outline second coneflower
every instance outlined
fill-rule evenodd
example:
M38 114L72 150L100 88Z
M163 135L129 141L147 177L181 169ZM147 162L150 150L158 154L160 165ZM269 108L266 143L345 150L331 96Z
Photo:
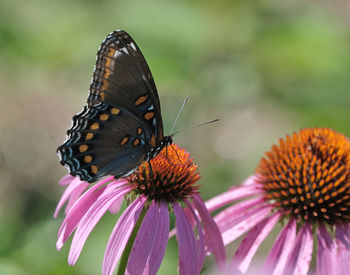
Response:
M206 208L199 194L197 182L199 178L197 168L188 152L175 145L165 148L158 156L151 160L151 170L148 163L144 163L128 178L116 180L112 177L104 179L87 189L88 184L70 176L64 177L60 184L68 186L57 207L55 217L67 200L66 216L60 228L58 235L57 249L60 250L71 234L75 231L70 250L68 260L69 264L74 265L79 257L84 244L90 233L101 218L108 210L114 213L118 211L123 200L127 198L128 206L119 218L115 227L109 238L104 258L102 270L102 274L112 274L119 262L118 274L156 274L162 261L167 245L169 233L169 211L173 211L176 219L176 234L179 251L179 274L199 274L202 268L206 252L213 253L219 265L224 269L225 253L224 246L219 230ZM195 224L197 234L193 229Z
M304 275L308 273L312 257L315 238L317 242L316 265L316 275L334 274L341 275L349 274L350 262L350 143L349 139L333 130L325 128L306 129L280 140L261 160L255 175L249 178L240 187L235 187L207 202L207 208L211 211L236 201L240 201L227 208L217 215L215 219L222 233L225 245L247 232L234 257L231 266L232 273L236 270L245 273L250 265L252 259L263 240L267 237L278 221L282 222L284 226L272 247L266 260L261 274L267 275L280 274L293 274Z

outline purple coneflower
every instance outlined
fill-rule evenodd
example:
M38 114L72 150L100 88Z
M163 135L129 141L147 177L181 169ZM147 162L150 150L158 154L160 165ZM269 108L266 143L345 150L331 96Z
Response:
M253 257L260 245L279 221L283 224L283 228L279 234L271 249L260 274L307 274L309 270L313 252L314 240L317 241L316 264L315 274L335 274L340 275L349 274L350 262L350 140L345 136L327 128L306 129L280 140L261 160L254 176L247 179L241 186L232 188L228 191L212 199L206 203L208 210L212 211L233 202L240 201L227 208L216 216L215 220L221 231L225 245L233 241L243 234L247 233L238 248L231 264L232 272L237 269L241 272L246 272Z
M179 251L179 274L200 274L206 253L213 253L219 265L224 269L225 253L223 242L218 228L206 208L199 194L197 182L200 177L197 168L188 152L175 145L164 148L158 156L151 160L152 173L147 162L143 163L132 175L127 178L116 180L111 176L91 186L71 176L66 176L59 182L63 185L68 185L58 205L55 214L55 218L63 204L68 201L65 211L66 216L58 232L57 250L60 250L70 235L75 231L71 245L68 260L70 266L75 264L90 233L101 218L108 210L114 213L118 212L123 200L127 198L128 206L118 220L110 236L103 261L102 274L112 274L119 262L118 274L156 274L162 261L167 245L169 234L169 211L173 211L176 219L176 234Z

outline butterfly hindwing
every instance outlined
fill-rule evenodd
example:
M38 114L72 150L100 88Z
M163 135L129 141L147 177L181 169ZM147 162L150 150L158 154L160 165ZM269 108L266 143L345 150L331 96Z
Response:
M85 107L82 112L73 117L73 125L67 132L67 141L57 149L61 159L61 163L68 167L72 176L79 176L88 182L92 182L111 173L119 177L126 174L141 163L144 159L149 147L148 143L151 138L152 132L150 128L145 125L141 125L140 121L132 114L126 110L109 105L103 104L90 107Z

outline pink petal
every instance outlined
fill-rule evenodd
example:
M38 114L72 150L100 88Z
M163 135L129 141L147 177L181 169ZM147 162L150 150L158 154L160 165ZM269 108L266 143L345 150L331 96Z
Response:
M265 219L254 227L245 237L239 247L233 259L232 264L239 270L243 273L246 272L252 259L263 240L264 240L271 231L281 216L281 213L277 212Z
M159 247L157 247L157 254L155 253L154 248L155 243L158 243L157 239L159 239L159 233L162 237L162 242L167 241L167 235L169 231L169 227L167 228L163 226L166 221L164 218L167 217L168 222L169 220L169 215L167 210L160 212L161 209L159 208L158 203L153 202L151 206L148 210L135 239L128 261L125 274L131 275L136 274L156 274L159 268L161 262L164 256L166 245L161 245L162 251L158 251ZM149 263L153 264L153 260L156 260L158 268L152 267L152 273L149 272ZM148 260L152 251L155 258L150 261ZM166 234L163 233L166 229ZM167 215L164 217L164 213ZM146 264L148 265L146 269ZM159 224L162 222L163 224Z
M68 202L64 211L65 214L67 215L67 214L70 210L74 204L79 198L84 191L85 191L88 186L88 184L84 185L83 185L80 187L75 189L71 194L69 198Z
M119 211L123 203L124 199L122 198L120 198L120 199L116 201L110 206L109 211L113 214L117 214Z
M186 216L192 227L193 228L194 228L196 223L195 219L192 214L191 210L187 208L184 208L183 210ZM175 236L177 232L176 233L176 228L173 228L169 233L169 239L174 236Z
M256 198L254 199L246 200L239 203L237 203L229 207L222 211L217 215L215 217L215 221L218 225L221 231L225 231L226 229L231 227L233 223L234 224L245 219L247 215L247 212L253 212L257 211L254 209L257 209L267 205L262 198Z
M194 220L197 225L198 235L198 240L196 241L197 245L198 256L197 263L198 263L197 268L198 275L201 271L204 263L205 253L205 240L201 224L199 218L196 213L191 203L189 203L186 199L186 205L189 207L184 209L184 210L188 210L186 215L187 219ZM202 202L203 204L204 206L204 202Z
M75 203L70 210L62 223L58 233L58 240L56 246L59 251L65 242L75 229L82 218L88 210L95 202L97 199L103 192L106 188L106 186L102 186L112 179L109 177L99 182L94 185L81 196ZM121 180L119 184L121 186L125 184L125 180Z
M60 250L66 241L75 229L82 218L91 206L103 192L105 187L99 189L99 184L96 184L80 197L72 207L66 216L62 223L58 233L58 240L56 244L57 250Z
M257 181L258 179L256 175L253 175L249 177L240 184L245 186L249 185L253 185L257 186Z
M337 252L335 266L336 264L337 269L336 273L332 273L334 274L339 275L347 275L349 274L350 266L350 251L349 247L345 245L340 241L337 240L338 248Z
M296 240L294 248L285 270L286 275L290 274L297 275L306 275L308 272L312 256L313 246L313 237L310 223L306 223L299 231Z
M119 189L107 192L107 190L102 194L90 208L83 217L79 223L73 238L68 258L68 262L70 265L74 265L79 257L82 249L89 235L93 229L108 209L113 203L121 198L130 191L130 187L124 186Z
M150 255L147 261L144 274L156 274L159 268L164 256L166 249L168 240L169 226L169 216L168 207L165 202L160 202L160 212L159 219L158 234L156 234L156 238L152 247Z
M103 275L105 274L112 275L114 271L127 242L128 242L131 233L137 221L146 201L146 197L141 196L130 204L120 217L110 236L106 249L103 262L102 273Z
M77 177L75 177L69 174L66 175L60 179L59 184L59 185L63 185L62 186L70 184L74 179L80 179Z
M220 269L223 270L225 269L226 254L224 245L223 240L218 227L208 211L204 203L199 195L193 195L192 197L194 205L198 212L202 220L204 229L205 235L206 244L213 253L217 263Z
M67 182L73 178L72 182L71 180L68 186L64 192L58 204L54 213L54 218L57 218L59 212L68 199L73 195L73 197L76 193L81 192L83 192L89 184L80 180L79 178L75 178L69 175L64 176L66 177L69 176L69 179L66 179L62 178L60 182L60 184L64 185L68 184Z
M223 240L225 245L233 241L249 230L268 216L271 212L272 206L266 206L262 205L259 209L254 208L254 209L245 212L244 218L240 217L240 219L236 219L231 223L225 224L225 229L223 230L221 229L224 227L219 224L218 225L222 234Z
M337 265L338 267L336 251L337 253L337 247L336 242L332 239L324 225L320 223L317 234L318 238L317 258L316 265L316 271L317 275L339 274L337 271Z
M178 240L179 258L179 271L180 275L194 275L198 274L197 271L197 266L199 266L195 262L198 258L196 243L194 233L191 226L186 217L182 209L177 202L173 202L172 204L174 211L176 219L177 236Z
M294 246L294 242L296 237L296 223L295 219L291 219L290 221L281 232L273 245L267 258L264 265L262 274L280 275L284 270L291 253Z
M247 186L242 186L234 187L227 191L209 200L205 203L207 208L209 212L211 212L228 204L240 199L259 194L263 194L262 190L255 185L245 185Z
M349 250L350 248L350 225L348 224L337 224L336 227L336 236L337 240L341 241Z

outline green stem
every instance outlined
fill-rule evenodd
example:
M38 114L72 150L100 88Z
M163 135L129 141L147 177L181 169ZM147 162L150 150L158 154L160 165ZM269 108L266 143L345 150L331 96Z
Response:
M140 227L143 220L147 211L146 211L144 207L136 223L132 232L126 245L120 260L119 266L118 270L117 275L124 275L129 257L131 252L132 247L135 239Z

